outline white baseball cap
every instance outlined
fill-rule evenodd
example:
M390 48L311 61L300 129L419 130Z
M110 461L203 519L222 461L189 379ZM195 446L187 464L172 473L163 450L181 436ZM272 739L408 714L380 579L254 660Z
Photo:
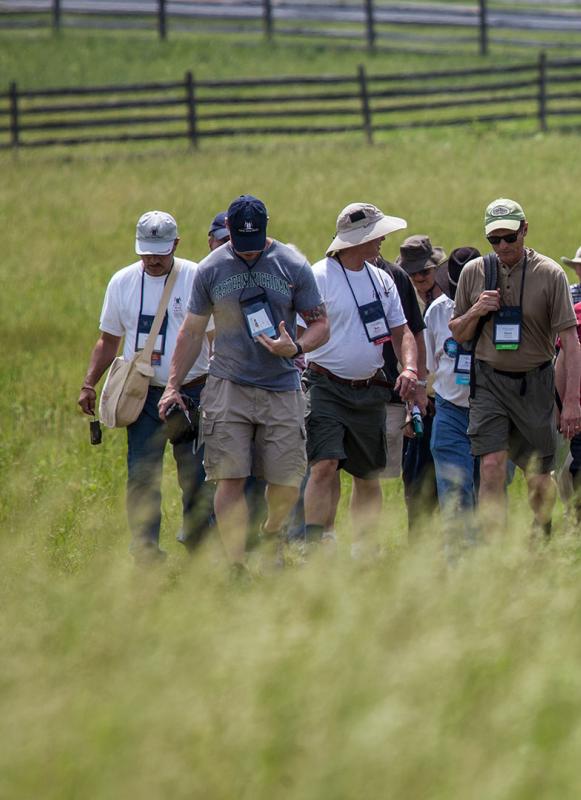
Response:
M175 241L178 237L177 223L169 213L155 210L142 214L137 223L135 248L137 255L168 255L172 252Z

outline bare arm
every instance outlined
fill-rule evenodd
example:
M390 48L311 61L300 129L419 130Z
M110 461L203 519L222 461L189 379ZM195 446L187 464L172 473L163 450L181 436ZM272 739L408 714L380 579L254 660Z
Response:
M560 332L561 344L561 351L558 361L562 361L562 366L559 370L559 380L563 394L560 393L563 405L561 413L561 431L567 438L571 438L580 432L581 426L581 408L579 403L581 375L581 350L575 325Z
M305 312L300 313L307 326L297 340L305 353L316 349L328 341L330 333L330 327L324 304ZM293 358L297 352L295 343L287 332L284 321L279 324L279 338L274 340L264 335L257 337L259 342L274 355L286 358Z
M500 307L500 294L499 290L488 290L481 293L475 304L464 314L450 321L449 327L453 337L460 344L468 342L473 338L480 318L491 312L497 311Z
M194 315L189 311L180 328L170 366L169 376L166 388L158 404L159 415L163 419L168 408L175 403L183 405L179 391L186 375L200 354L206 332L209 316Z
M79 397L78 404L85 414L95 415L96 394L95 387L100 379L117 355L121 338L108 333L102 332L92 352Z
M392 343L396 355L403 368L395 384L395 389L404 401L409 401L414 400L417 386L418 368L418 352L415 338L406 324L391 328ZM424 365L423 370L425 375L425 348L424 351Z

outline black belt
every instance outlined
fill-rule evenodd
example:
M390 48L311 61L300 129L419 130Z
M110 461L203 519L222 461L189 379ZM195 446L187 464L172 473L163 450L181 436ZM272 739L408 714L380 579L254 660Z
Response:
M182 384L181 389L189 389L194 387L205 383L207 379L207 374L205 374L188 382L189 383Z
M389 388L389 384L384 378L380 377L383 373L380 369L374 375L367 379L354 380L346 379L336 375L329 370L315 363L312 362L308 364L308 369L316 373L324 375L332 381L355 388L366 388L372 385L376 385Z

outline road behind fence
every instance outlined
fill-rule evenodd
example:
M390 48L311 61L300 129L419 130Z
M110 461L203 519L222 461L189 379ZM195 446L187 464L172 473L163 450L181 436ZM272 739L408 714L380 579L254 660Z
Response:
M496 125L517 120L522 131L545 130L558 124L559 129L581 129L581 59L550 59L543 54L535 61L510 66L381 75L369 74L361 65L356 74L340 75L197 81L189 71L181 81L108 86L23 90L13 83L0 96L0 149L115 142L181 140L197 145L207 139L251 136L361 134L371 143L378 133L400 129L474 125Z
M0 0L0 28L52 26L57 32L65 27L156 30L162 39L175 31L260 34L272 39L276 37L309 37L365 46L370 50L382 49L420 52L449 51L487 54L494 48L578 48L581 44L581 12L577 0L451 0L447 2L433 0L370 0Z

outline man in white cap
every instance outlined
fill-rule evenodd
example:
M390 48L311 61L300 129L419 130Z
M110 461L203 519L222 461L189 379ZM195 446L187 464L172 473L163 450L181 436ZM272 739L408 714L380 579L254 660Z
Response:
M197 266L194 262L174 257L179 241L176 221L169 213L155 210L143 214L137 222L135 249L141 259L113 274L107 288L100 321L100 336L92 352L78 402L84 414L95 415L96 385L116 356L123 338L123 356L128 359L144 347L170 272L175 269L177 274L163 322L152 355L154 373L143 410L137 420L127 427L128 451L127 511L132 537L130 549L138 563L150 563L163 559L165 554L159 547L161 512L161 478L163 455L169 432L158 414L157 405L165 387L178 331L186 313L188 300ZM183 505L183 540L191 547L201 539L210 509L201 489L205 478L202 462L203 452L194 453L191 439L174 444L173 453L176 460ZM204 335L199 357L184 377L180 392L196 406L208 373L209 353L208 338Z
M468 263L461 272L456 293L454 316L450 323L451 334L462 345L472 341L473 359L468 432L473 455L480 456L480 506L486 517L486 530L502 526L507 459L509 458L525 471L529 489L529 501L535 517L535 529L550 537L552 512L556 493L550 474L554 466L556 446L554 360L556 335L561 337L566 379L560 428L568 439L581 430L581 409L579 403L581 360L576 328L576 317L571 301L568 281L562 268L549 258L525 246L528 224L522 207L513 200L501 198L491 202L484 213L485 234L494 251L489 260L496 273L495 288L485 288L485 259L478 258Z
M317 542L332 530L340 492L339 470L343 469L353 476L354 489L351 505L355 551L366 550L365 532L374 528L382 505L379 475L386 465L385 428L386 404L389 398L388 384L383 370L383 344L390 339L403 367L395 386L403 400L413 399L417 383L417 352L414 337L408 327L394 282L388 274L374 266L385 236L406 227L406 220L384 215L380 209L369 203L352 203L342 210L337 219L336 236L328 247L326 258L314 264L313 269L328 314L331 330L329 342L307 354L307 373L309 408L307 418L307 453L311 471L305 494L305 517L307 542Z

